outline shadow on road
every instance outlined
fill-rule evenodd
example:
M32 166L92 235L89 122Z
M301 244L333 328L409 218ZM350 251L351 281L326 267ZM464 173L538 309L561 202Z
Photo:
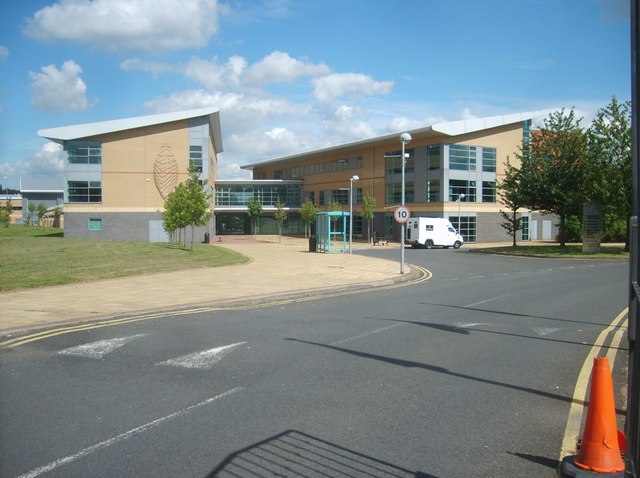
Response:
M237 478L243 476L275 477L290 476L321 477L339 477L404 478L438 478L421 472L412 472L408 470L317 438L296 430L289 430L256 443L231 454L207 476L208 478L219 477Z

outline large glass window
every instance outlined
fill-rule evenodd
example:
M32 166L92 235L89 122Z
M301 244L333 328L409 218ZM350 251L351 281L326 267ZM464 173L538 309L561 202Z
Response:
M449 146L449 168L455 170L476 171L477 149L475 146L457 145L454 144Z
M402 174L402 151L397 151L388 152L384 153L385 161L386 174ZM409 155L406 158L405 169L405 173L412 173L414 170L414 149L405 149L405 155Z
M67 154L68 162L74 164L101 164L101 142L83 141L70 141L67 146Z
M192 145L189 147L190 151L189 164L192 169L200 173L203 171L203 161L202 146Z
M496 203L496 181L482 181L482 202L489 203Z
M458 232L462 235L465 242L477 242L477 218L473 216L450 216L449 219L451 223Z
M476 202L476 181L457 180L449 179L449 201L457 201L461 194L466 195L462 198L462 202Z
M222 185L216 186L215 197L216 206L245 206L250 199L254 199L260 202L263 206L274 207L278 201L283 202L288 207L299 207L302 202L302 185L293 184L277 185L254 185L240 184L231 186Z
M395 183L386 183L386 194L385 200L386 204L402 204L402 184L399 182ZM405 203L413 203L415 195L414 194L414 181L405 182Z
M482 150L482 170L485 172L496 172L496 148L491 148L484 147Z
M530 240L529 231L529 217L524 215L521 219L521 238L524 242Z
M440 180L427 180L426 185L426 202L440 202Z
M102 201L101 196L101 181L68 181L68 201L71 203L98 203Z
M442 145L429 145L427 148L427 165L429 170L436 170L441 169L442 159Z

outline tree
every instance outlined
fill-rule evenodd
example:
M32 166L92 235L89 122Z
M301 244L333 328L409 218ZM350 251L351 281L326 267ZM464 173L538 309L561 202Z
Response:
M195 227L206 225L212 216L209 203L210 195L206 188L207 181L200 181L198 172L194 169L190 169L187 181L179 184L167 197L165 201L165 211L163 214L163 219L165 230L171 234L179 229L183 229L190 225L191 228L191 250L194 250Z
M256 198L252 198L246 202L247 209L247 213L251 219L255 236L258 234L258 220L262 212L262 205Z
M328 209L331 213L332 212L342 211L342 206L337 200L333 199L329 205ZM336 229L337 220L337 216L332 216L331 220L332 222L332 230L335 231Z
M13 211L13 207L11 199L9 198L0 210L0 223L4 224L8 228L11 221L11 215Z
M372 229L373 224L372 223L375 213L376 201L374 197L367 192L365 192L363 196L362 209L362 216L367 222L368 239L371 244L373 236Z
M283 222L287 219L287 213L284 208L285 204L279 200L279 196L276 202L276 211L274 215L275 221L276 219L278 229L279 243L281 243L282 227Z
M315 222L318 209L308 197L301 206L300 213L301 217L305 223L305 238L308 238L310 233L310 225Z
M523 189L521 185L523 178L523 174L521 168L516 167L511 164L509 157L507 157L507 161L505 167L505 175L503 180L498 184L497 188L502 202L508 207L510 214L502 210L499 211L505 222L499 224L506 230L513 240L513 246L515 247L517 243L517 232L522 229L522 217L517 217L517 211L526 205L526 198L523 193Z
M624 221L627 228L625 243L626 251L629 247L629 221L632 211L632 152L631 105L630 101L619 103L614 95L611 101L606 107L599 110L590 127L587 131L588 165L586 180L586 194L589 201L601 205L603 209L603 217L611 218L607 223L613 223L610 227L615 227L615 221Z
M29 226L34 224L34 215L36 211L37 207L36 204L30 201L28 205L28 209L29 213L27 218L27 222Z
M36 211L38 219L38 223L40 226L44 226L43 219L45 217L47 210L47 208L44 203L40 202L37 206Z
M561 111L552 112L544 121L544 128L532 135L531 139L530 157L532 170L532 175L526 177L532 184L523 184L523 188L528 189L528 208L556 215L559 219L559 242L563 248L566 244L566 220L571 215L580 215L585 198L584 185L586 153L586 136L580 126L581 118L577 120L573 109L567 114L563 108Z
M58 228L60 228L60 217L61 217L63 213L62 208L58 207L56 207L53 212L54 212L54 222L53 227Z

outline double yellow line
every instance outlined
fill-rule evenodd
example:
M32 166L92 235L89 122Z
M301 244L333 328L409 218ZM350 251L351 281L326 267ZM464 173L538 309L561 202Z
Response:
M40 332L18 337L0 342L0 349L13 348L33 342L61 335L114 326L159 318L168 317L220 310L247 310L259 307L274 306L289 303L316 300L321 298L341 296L351 294L370 292L376 290L396 288L416 284L430 279L432 275L428 270L417 266L411 266L419 271L418 277L410 281L384 286L340 291L332 293L315 293L309 296L293 297L286 299L278 299L245 305L200 307L168 311L162 311L117 319L110 319L51 329Z

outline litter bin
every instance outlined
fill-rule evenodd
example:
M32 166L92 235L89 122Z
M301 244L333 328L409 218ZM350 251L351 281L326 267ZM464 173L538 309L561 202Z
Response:
M209 232L205 232L204 239L204 243L206 244L210 243L210 236Z
M314 235L310 235L309 238L309 252L317 252L317 247L316 236Z

